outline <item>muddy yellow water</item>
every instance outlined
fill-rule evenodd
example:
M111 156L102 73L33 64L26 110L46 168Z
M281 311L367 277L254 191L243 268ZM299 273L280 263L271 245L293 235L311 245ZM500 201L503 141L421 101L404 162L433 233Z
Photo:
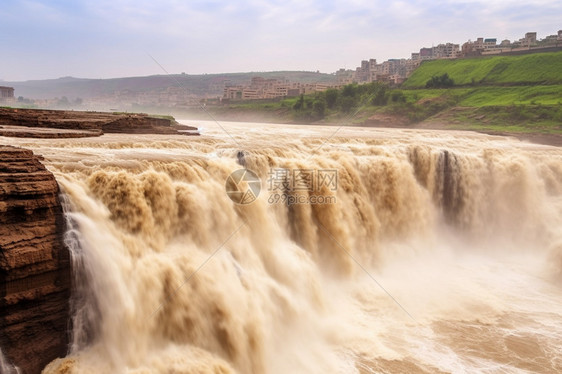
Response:
M45 369L46 373L553 373L562 372L562 149L464 132L419 131L185 121L200 127L203 136L111 135L88 139L38 140L0 138L0 143L22 145L42 155L61 186L68 224L66 240L73 253L75 284L73 300L73 342L68 356L54 361Z

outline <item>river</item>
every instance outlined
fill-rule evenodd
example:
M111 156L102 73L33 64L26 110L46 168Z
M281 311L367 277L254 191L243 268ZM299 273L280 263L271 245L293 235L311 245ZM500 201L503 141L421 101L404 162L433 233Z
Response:
M75 287L73 299L73 342L68 356L49 363L44 373L553 373L562 372L562 149L467 132L183 121L201 127L201 137L149 135L105 135L100 138L49 140L16 139L10 143L33 149L55 175L62 189L69 228L65 238L73 253Z

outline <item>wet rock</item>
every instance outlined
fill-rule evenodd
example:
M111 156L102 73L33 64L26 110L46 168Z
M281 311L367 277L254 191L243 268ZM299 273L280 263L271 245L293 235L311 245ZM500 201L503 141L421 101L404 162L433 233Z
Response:
M7 360L19 367L22 373L38 373L50 360L66 355L68 344L70 281L71 277L69 253L63 244L64 222L63 212L59 199L59 189L55 178L40 162L39 158L32 151L14 147L0 145L0 345Z

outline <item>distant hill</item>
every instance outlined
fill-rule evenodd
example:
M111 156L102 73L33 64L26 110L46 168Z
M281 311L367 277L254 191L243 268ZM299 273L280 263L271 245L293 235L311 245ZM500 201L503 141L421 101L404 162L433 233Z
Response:
M519 56L499 56L449 60L435 60L424 62L403 84L402 88L423 88L428 80L435 76L439 76L446 73L454 80L455 85L470 85L474 84L489 85L509 85L562 84L562 52L553 52L549 53L538 53Z
M161 75L107 79L85 79L68 77L46 80L36 80L20 82L12 82L0 81L0 85L15 87L15 97L21 96L32 99L48 99L65 96L71 100L77 98L87 99L111 94L117 91L128 90L134 92L140 92L164 90L168 87L184 87L189 93L199 96L203 96L207 94L222 94L223 81L228 81L232 84L248 83L252 77L258 76L266 78L286 79L294 82L309 83L336 82L336 75L313 72L297 71L281 71L277 72L259 72L191 75L187 74Z

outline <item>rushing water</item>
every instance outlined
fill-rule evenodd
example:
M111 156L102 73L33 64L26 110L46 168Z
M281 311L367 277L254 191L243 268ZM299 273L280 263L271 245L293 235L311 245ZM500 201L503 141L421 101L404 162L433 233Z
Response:
M562 149L469 133L346 128L310 127L223 123L228 135L213 123L206 123L201 137L107 135L101 138L65 140L17 140L41 155L65 192L69 230L65 238L74 255L73 341L70 354L49 364L45 373L554 373L562 370ZM260 196L251 204L235 204L224 189L230 174L243 166L261 178ZM297 174L312 176L307 189L294 183Z
M18 367L16 367L10 363L8 361L4 355L1 349L0 350L0 373L5 374L20 374L20 371Z

